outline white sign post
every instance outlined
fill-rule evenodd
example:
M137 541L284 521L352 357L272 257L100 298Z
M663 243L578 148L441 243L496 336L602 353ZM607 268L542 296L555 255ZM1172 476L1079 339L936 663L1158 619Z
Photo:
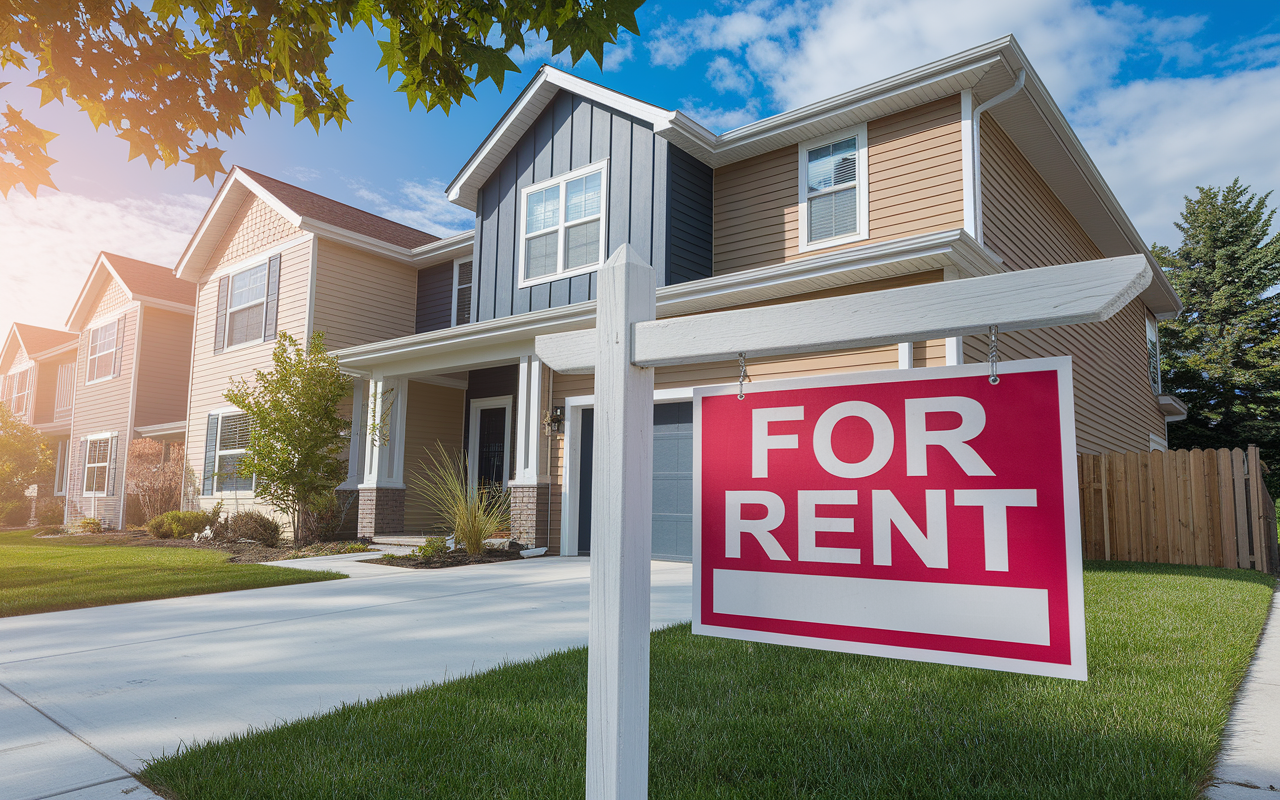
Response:
M587 742L586 794L594 800L641 800L647 797L649 714L650 576L652 508L653 369L632 365L634 324L655 319L655 278L653 269L638 258L629 244L615 252L598 274L598 299L594 435L597 444L593 465Z
M727 360L744 351L749 357L810 353L985 333L990 325L1006 331L1103 321L1115 314L1149 285L1153 275L1145 256L1134 255L920 286L657 320L654 272L625 244L598 271L597 330L537 336L536 353L553 371L571 374L595 373L595 444L593 471L586 793L591 800L639 800L647 797L652 457L653 367Z

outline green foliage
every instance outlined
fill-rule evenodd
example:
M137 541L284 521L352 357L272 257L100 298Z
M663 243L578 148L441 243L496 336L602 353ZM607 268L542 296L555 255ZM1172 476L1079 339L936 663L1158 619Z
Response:
M408 482L419 498L415 501L442 518L455 537L455 541L473 555L483 552L486 546L484 542L494 534L508 529L510 521L510 496L508 491L491 484L474 485L469 482L466 456L460 453L449 453L438 442L434 451L427 450L429 462L420 462L422 472L409 478Z
M52 452L45 436L13 414L6 403L0 403L0 501L13 501L21 499L30 485L38 483L47 478L54 468ZM4 143L0 140L0 154ZM0 158L0 166L4 163Z
M223 505L219 501L211 510L183 511L168 511L146 522L146 529L151 536L162 539L177 538L188 538L207 528L212 528L219 524Z
M1171 447L1230 448L1258 444L1273 467L1269 482L1273 495L1280 493L1280 350L1280 294L1266 294L1280 283L1280 235L1269 235L1275 212L1266 208L1270 193L1258 197L1237 179L1225 188L1199 187L1196 198L1188 197L1177 228L1184 238L1177 250L1154 245L1153 252L1186 306L1180 318L1160 323L1163 390L1179 397L1188 407L1188 419L1169 426Z
M36 513L37 523L42 526L59 526L63 523L65 516L65 500L60 497L46 497L37 500Z
M98 518L92 517L84 517L78 524L79 532L87 534L101 534L104 530L104 525Z
M346 477L347 433L352 423L338 414L339 403L350 394L350 379L340 372L336 360L325 351L323 332L316 332L305 349L288 334L282 332L274 349L272 371L257 370L253 383L234 378L224 397L247 414L251 422L250 444L237 465L240 476L256 476L255 495L291 520L295 546L308 543L317 535L315 509L322 506Z
M344 492L340 494L334 491L317 494L303 509L303 528L311 531L311 540L330 541L343 538L343 529L347 519L348 513L358 496L357 492Z
M220 538L231 541L237 541L241 539L248 539L269 547L278 547L281 536L281 528L276 520L258 511L248 510L232 514L215 529L216 535Z
M414 549L413 554L419 558L428 559L448 552L449 548L445 537L426 537L422 545Z
M604 44L615 42L620 27L638 34L635 12L644 0L511 0L499 4L482 0L339 0L259 2L252 0L156 0L147 11L129 2L52 3L45 0L7 0L0 21L0 69L35 71L42 104L72 100L97 128L105 124L129 144L129 160L139 156L168 165L191 163L197 179L222 172L221 151L207 142L243 133L243 123L259 108L273 115L292 105L294 124L344 124L351 99L327 74L336 36L364 25L379 39L380 63L409 104L448 111L487 79L501 89L506 73L520 70L507 53L526 46L526 37L548 40L554 55L567 50L575 63L588 53L602 65ZM34 194L41 184L50 186L48 143L57 134L38 128L10 105L0 124L0 157L0 194L20 184Z
M31 503L29 499L20 498L11 500L0 500L0 526L7 527L18 527L25 526L30 518Z

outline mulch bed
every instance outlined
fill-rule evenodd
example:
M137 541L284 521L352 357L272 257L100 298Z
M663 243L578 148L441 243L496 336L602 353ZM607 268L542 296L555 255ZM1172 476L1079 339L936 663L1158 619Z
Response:
M368 563L416 569L436 569L468 565L520 560L522 555L517 551L493 548L477 555L473 555L464 550L457 550L426 558L410 555L403 556L385 555Z
M91 539L94 544L125 546L194 548L220 551L228 554L229 563L261 563L293 559L304 553L306 557L338 554L345 551L353 542L328 542L311 545L298 552L289 546L272 548L255 542L232 542L194 541L190 539L155 539L144 530L116 531L99 534L65 534L54 537L38 537L43 538L76 538Z

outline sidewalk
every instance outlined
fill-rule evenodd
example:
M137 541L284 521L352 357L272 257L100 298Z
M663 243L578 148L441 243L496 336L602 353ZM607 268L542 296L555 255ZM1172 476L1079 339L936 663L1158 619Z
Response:
M1280 800L1280 590L1273 597L1269 619L1265 628L1256 654L1232 710L1215 774L1215 784L1207 790L1205 796L1211 800Z

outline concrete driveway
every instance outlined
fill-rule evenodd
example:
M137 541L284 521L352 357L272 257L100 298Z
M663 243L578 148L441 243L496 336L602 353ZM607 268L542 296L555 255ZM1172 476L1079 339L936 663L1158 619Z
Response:
M147 759L188 744L327 711L344 702L371 698L587 643L589 560L554 557L438 570L410 570L359 563L361 557L339 556L289 564L294 568L336 568L353 575L345 580L172 599L0 619L0 797L6 800L140 798L155 797L128 775ZM691 618L691 570L688 564L653 562L652 625L656 628Z

